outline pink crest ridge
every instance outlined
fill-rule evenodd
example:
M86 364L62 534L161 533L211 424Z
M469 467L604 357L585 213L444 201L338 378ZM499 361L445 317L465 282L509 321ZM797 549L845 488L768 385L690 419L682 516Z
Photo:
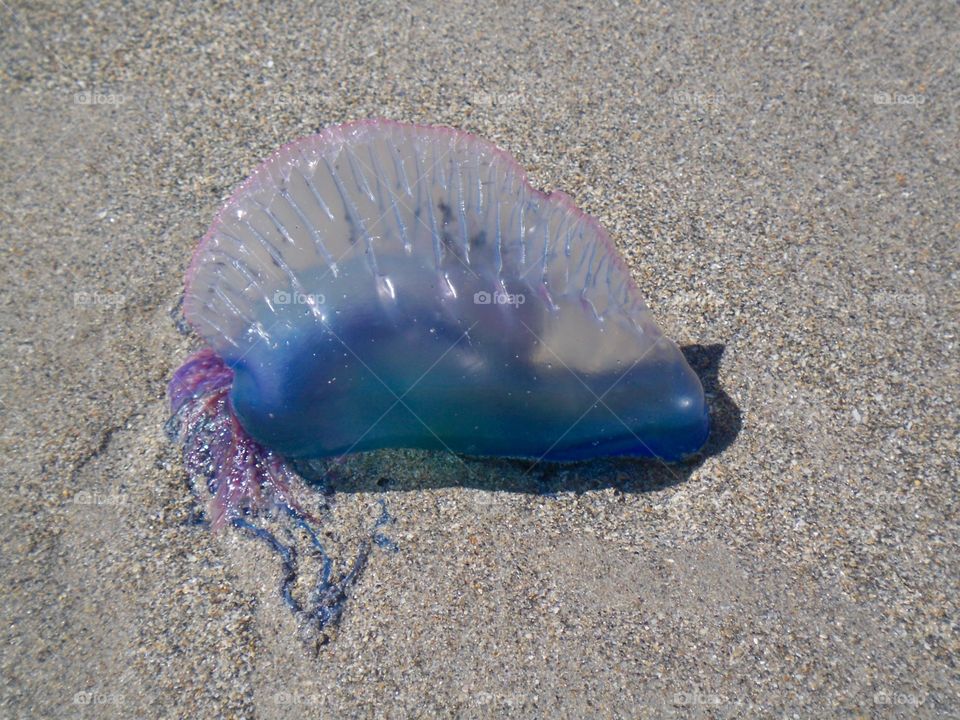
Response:
M185 296L191 295L191 284L208 246L222 226L223 221L240 203L250 189L264 177L270 177L270 169L291 160L304 147L346 142L367 132L386 128L407 129L447 137L452 145L460 143L471 143L497 158L527 189L536 198L561 208L578 222L591 229L607 252L610 260L628 279L628 291L632 302L641 307L646 307L644 300L632 278L631 272L619 252L613 239L598 219L582 210L568 194L560 190L546 192L532 185L525 169L510 152L477 135L447 126L405 122L382 118L369 118L329 126L317 133L299 138L283 145L258 165L230 196L217 213L211 225L196 248L184 276ZM197 331L196 326L187 306L185 315L187 322Z

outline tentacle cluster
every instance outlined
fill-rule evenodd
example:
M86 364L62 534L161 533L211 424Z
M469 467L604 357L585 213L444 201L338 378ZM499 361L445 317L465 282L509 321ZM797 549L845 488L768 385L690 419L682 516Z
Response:
M182 445L185 466L192 480L204 479L211 496L208 503L208 518L213 529L217 530L236 519L277 508L289 508L309 517L293 498L292 488L300 481L284 459L251 438L240 424L230 405L229 392L234 374L212 350L204 349L188 358L171 380L168 390L173 415L167 427L171 437Z
M240 424L230 404L229 393L234 373L213 350L205 349L188 358L175 374L167 388L173 414L167 425L168 435L183 447L183 459L198 503L208 494L206 518L214 531L228 524L265 542L282 560L281 596L300 620L305 640L318 646L328 641L327 629L339 624L350 592L364 571L372 544L395 552L397 547L380 529L392 521L384 503L368 539L362 542L355 560L340 574L335 573L333 561L324 548L317 530L320 521L301 507L294 497L294 491L303 481L290 463L251 438ZM285 542L253 519L267 511L305 532L309 542L304 550L319 559L320 571L316 583L304 603L294 596L294 587L299 574L298 550L295 542Z

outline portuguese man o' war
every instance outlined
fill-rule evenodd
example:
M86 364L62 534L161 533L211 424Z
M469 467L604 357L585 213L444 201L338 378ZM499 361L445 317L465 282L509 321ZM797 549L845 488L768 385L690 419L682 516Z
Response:
M184 316L208 346L187 360L170 383L169 394L188 469L206 474L214 495L209 514L215 527L269 504L299 510L292 495L293 463L383 448L435 449L470 455L567 462L607 456L654 457L673 462L697 452L708 438L708 412L701 383L676 345L659 331L607 232L561 192L543 193L533 188L514 158L478 137L451 129L372 120L331 127L278 149L230 198L197 248L185 278Z

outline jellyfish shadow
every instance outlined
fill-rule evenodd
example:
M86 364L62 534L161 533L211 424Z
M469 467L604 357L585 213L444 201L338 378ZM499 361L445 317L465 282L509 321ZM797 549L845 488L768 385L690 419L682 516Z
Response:
M685 358L700 378L708 402L711 430L706 444L696 455L682 462L669 464L655 458L602 458L576 462L555 462L456 455L462 463L452 474L448 466L421 473L421 480L402 480L388 472L375 474L349 471L349 462L340 469L335 463L314 461L294 463L298 471L312 484L319 485L326 493L347 492L388 493L458 486L483 490L548 495L571 492L580 493L611 488L624 492L637 493L661 489L684 482L707 459L721 453L734 442L742 427L741 410L720 386L718 376L725 345L719 344L705 345L693 344L681 348ZM424 456L428 465L438 458L447 458L446 454L410 450Z

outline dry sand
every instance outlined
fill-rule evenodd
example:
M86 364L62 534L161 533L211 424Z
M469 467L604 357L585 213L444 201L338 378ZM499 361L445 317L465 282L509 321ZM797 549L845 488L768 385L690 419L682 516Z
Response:
M0 398L3 426L0 634L0 717L126 717L958 717L958 240L958 55L960 12L954 2L851 4L665 6L624 3L330 4L323 10L271 3L262 8L170 9L143 2L43 7L11 1L0 6L2 317ZM355 459L345 468L328 539L345 558L380 497L397 521L386 530L400 551L375 550L334 639L312 657L278 594L280 564L264 545L231 530L216 537L190 522L191 504L177 450L163 434L165 382L197 340L179 334L171 317L190 253L224 198L274 147L326 125L367 116L446 124L481 134L513 152L540 187L563 189L610 228L662 328L692 351L714 395L716 435L702 463L668 470L654 463L604 462L559 469L400 451Z

